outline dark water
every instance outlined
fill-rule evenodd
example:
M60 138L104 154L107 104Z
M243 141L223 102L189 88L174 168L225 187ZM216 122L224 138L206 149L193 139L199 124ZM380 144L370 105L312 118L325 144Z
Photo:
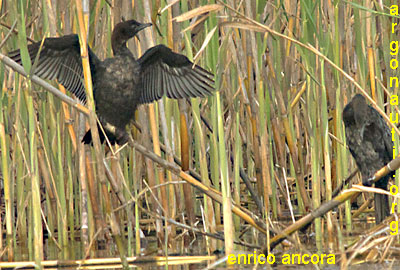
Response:
M294 261L287 262L288 257L292 259L292 255L300 251L293 249L286 249L280 244L274 251L274 258L273 262L261 264L263 260L257 260L259 255L259 249L255 253L253 249L243 247L238 245L235 248L234 258L236 259L232 265L227 264L228 258L223 255L223 243L217 240L218 246L222 252L215 260L205 261L199 263L176 265L168 264L168 269L180 269L184 270L199 269L273 269L281 270L292 269L306 270L311 269L317 269L340 270L341 256L337 250L335 255L326 252L325 256L315 254L313 259L317 258L320 263L323 258L323 263L313 264L309 254L299 263L296 256ZM169 256L203 256L207 255L207 245L204 237L198 237L183 241L183 237L175 242L175 252L168 251ZM348 266L347 269L354 270L400 269L400 257L399 260L387 261L381 264L363 263L356 265ZM161 255L160 249L157 245L157 237L146 237L146 244L143 250L141 256L154 256ZM368 226L366 221L354 224L351 234L345 236L344 242L349 243L361 234L365 233ZM317 253L314 236L311 231L308 235L304 234L300 236L301 242L310 254ZM91 255L95 258L108 257L117 257L116 253L116 249L112 242L104 245L105 250ZM255 238L260 244L265 242L264 235L253 231L241 239L245 242L254 244ZM155 263L132 264L132 268L155 269L166 269L166 266ZM79 241L75 241L74 249L76 254L70 253L75 259L82 258L81 249ZM90 266L90 269L121 269L119 265L98 265L96 266ZM47 260L56 260L59 254L55 251L51 251L45 254ZM57 250L48 243L46 250ZM57 269L78 269L80 268L63 267ZM240 255L242 255L240 263L238 260ZM334 256L334 264L332 264L332 256ZM17 255L20 259L25 260L22 257ZM83 267L82 269L89 269L89 267ZM243 261L244 257L248 261ZM44 268L47 269L56 269L54 268Z

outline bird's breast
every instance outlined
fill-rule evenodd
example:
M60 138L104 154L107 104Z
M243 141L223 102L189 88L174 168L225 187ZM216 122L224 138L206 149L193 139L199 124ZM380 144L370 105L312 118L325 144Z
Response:
M105 60L103 63L103 67L96 76L95 87L95 98L98 115L103 119L112 124L123 128L132 119L140 97L140 92L138 88L140 67L137 62L133 59L118 57L113 57L115 58Z

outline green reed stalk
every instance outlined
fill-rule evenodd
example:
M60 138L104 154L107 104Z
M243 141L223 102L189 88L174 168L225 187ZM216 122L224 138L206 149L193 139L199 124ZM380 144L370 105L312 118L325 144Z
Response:
M9 173L8 174L9 168L9 148L7 147L8 143L7 142L8 140L5 133L5 126L6 122L4 117L4 113L2 109L0 109L0 140L2 167L2 173L4 185L4 194L5 208L6 230L6 244L8 251L8 260L14 260L13 232L12 211L11 190L12 182ZM2 104L5 100L2 91ZM20 183L17 187L21 187ZM18 188L17 191L21 191Z

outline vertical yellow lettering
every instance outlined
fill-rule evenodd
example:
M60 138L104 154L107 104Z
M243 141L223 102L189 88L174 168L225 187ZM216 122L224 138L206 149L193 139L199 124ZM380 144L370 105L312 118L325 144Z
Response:
M390 234L393 235L397 235L398 233L398 221L393 221L391 222L390 223L390 230L391 230Z
M398 117L398 113L395 113L395 118L393 121L393 113L390 113L390 121L393 123L398 123L399 118Z
M396 40L394 40L390 42L390 53L392 56L396 56L398 53L398 41Z
M391 5L390 8L390 14L392 15L396 15L397 17L398 13L398 6L396 5Z
M390 61L390 65L391 69L396 70L398 66L398 60L396 59L391 59Z
M390 105L394 106L398 106L399 104L399 99L397 95L391 95L390 98ZM398 85L398 79L399 78L395 77L397 79L396 88Z
M395 206L397 206L397 203L393 202L392 205L391 214L395 213Z
M397 25L397 23L392 23L392 33L395 33L395 28Z
M390 87L394 87L393 84L393 80L395 83L395 87L399 87L399 81L398 77L390 77L389 87L390 85Z
M396 195L397 195L399 191L397 186L396 185L392 185L391 187L390 185L390 194L395 196Z

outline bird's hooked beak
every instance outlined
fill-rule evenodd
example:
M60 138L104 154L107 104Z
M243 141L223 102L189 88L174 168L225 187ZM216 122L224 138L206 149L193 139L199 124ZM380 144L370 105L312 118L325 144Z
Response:
M138 28L138 30L137 28L138 32L150 26L152 26L152 23L143 23L145 24L141 24Z
M355 119L355 125L358 131L359 131L359 135L356 139L357 144L360 145L364 139L364 135L365 129L368 124L368 121L365 120L365 117L364 112L360 111L362 110L357 110L355 113L354 117Z
M359 137L358 135L355 139L357 144L358 145L360 146L363 140L364 132L364 127L361 127L359 130Z
M136 30L137 30L137 33L148 27L152 26L152 23L145 23L141 24L140 26L138 26ZM137 34L136 37L140 42L140 40L138 36Z
M364 140L365 124L360 124L356 123L354 127L356 133L354 137L355 143L359 146L361 145L363 140Z

